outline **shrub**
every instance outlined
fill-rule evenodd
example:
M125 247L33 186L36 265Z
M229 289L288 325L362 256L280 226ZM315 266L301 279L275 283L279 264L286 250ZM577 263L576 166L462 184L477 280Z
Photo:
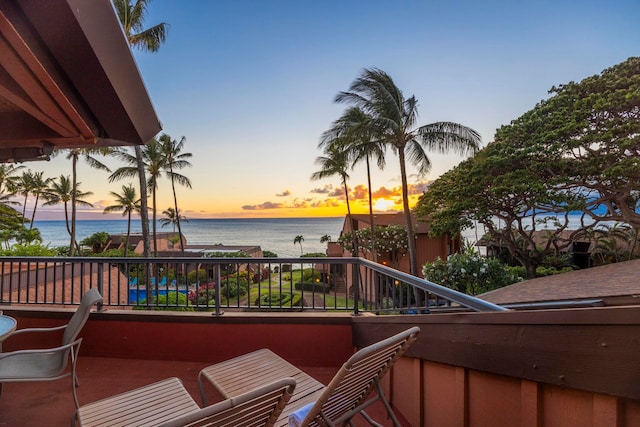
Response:
M234 280L231 280L220 287L221 297L228 299L234 299L247 294L247 286L246 280L243 280L239 283Z
M140 301L139 306L134 306L133 310L143 310L166 311L194 311L194 308L188 306L188 299L186 295L178 292L170 292L166 295L161 295L153 296L149 307L146 306L147 302L146 299Z
M295 290L301 290L319 292L328 292L331 286L326 283L322 282L299 282L295 284Z
M496 259L483 257L475 253L459 253L451 256L446 261L439 258L435 261L424 265L422 270L425 279L435 283L471 295L476 295L521 281L523 278L513 273L511 269Z
M206 281L207 277L207 271L203 269L197 269L199 270L194 270L188 273L187 278L189 283L203 282Z
M302 299L300 295L294 294L287 292L270 292L262 295L255 300L255 305L266 306L285 306L283 307L292 306L301 306Z

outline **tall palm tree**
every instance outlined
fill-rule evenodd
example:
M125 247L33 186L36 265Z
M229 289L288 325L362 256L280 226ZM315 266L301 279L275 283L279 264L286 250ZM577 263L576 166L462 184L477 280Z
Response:
M159 220L162 227L172 224L174 233L176 228L180 221L189 222L185 216L181 215L179 211L176 211L172 206L162 212L166 217Z
M65 224L69 235L72 239L70 245L69 252L70 256L73 253L72 246L79 252L79 246L75 238L75 229L70 222L68 207L70 203L75 202L76 206L81 206L92 207L93 205L82 198L93 195L93 192L81 192L79 189L81 182L75 182L75 195L74 193L72 181L68 175L60 175L57 180L52 180L46 197L47 201L43 205L54 205L62 203L64 208L65 220Z
M345 147L340 144L325 144L324 149L325 156L316 157L315 163L320 166L320 170L314 172L311 176L311 180L318 180L335 176L336 175L340 176L344 189L347 208L347 218L351 223L351 214L349 196L349 191L347 183L349 176L348 172L349 166L349 154ZM357 247L355 239L355 233L353 233L354 237L354 249L357 254Z
M179 213L175 185L176 182L188 188L192 188L190 179L174 172L177 169L181 169L185 167L190 167L191 163L185 159L193 157L191 153L183 153L182 150L186 141L184 135L179 141L173 140L166 134L162 134L159 139L161 143L161 148L165 158L165 172L171 181L174 204L174 212ZM184 252L184 243L182 239L181 224L180 226L181 215L175 215L175 220L180 238L180 244L181 252Z
M370 159L375 158L379 169L384 169L386 163L385 154L385 145L373 138L371 129L372 117L357 107L349 107L340 118L335 121L330 129L324 132L319 147L336 144L347 152L353 167L363 160L366 164L368 191L369 214L371 234L371 249L372 260L376 261L375 227L373 213Z
M134 47L142 51L157 52L159 48L165 41L169 26L168 24L163 22L144 30L144 22L150 0L136 0L133 2L130 0L113 0L114 5L130 47ZM137 168L137 172L139 179L141 202L141 211L140 211L144 250L144 256L149 257L151 252L150 247L147 186L142 148L138 146L134 147Z
M142 148L143 165L146 172L146 186L151 189L152 203L152 231L154 244L153 249L154 257L157 251L157 196L158 182L162 172L166 169L166 158L161 148L160 142L154 138ZM134 177L138 174L137 161L137 156L133 156L129 152L122 150L117 153L118 157L131 166L120 167L110 175L109 182L126 178ZM178 179L188 179L181 175L174 173Z
M452 152L461 155L474 154L479 148L481 137L475 130L454 122L437 122L416 128L418 102L414 95L407 99L388 74L377 68L364 70L351 84L348 91L339 93L334 100L339 103L347 103L360 108L372 117L370 128L376 141L391 147L398 155L401 174L403 206L406 221L411 274L417 276L419 272L416 259L415 239L408 197L408 189L406 165L407 161L416 166L420 174L427 174L431 168L431 162L425 151L435 151L443 154Z
M77 247L76 236L77 204L78 204L77 195L78 195L77 168L78 160L82 157L85 162L91 167L100 170L110 172L110 169L103 163L98 160L95 156L100 155L106 156L113 153L114 149L107 147L101 147L97 148L76 148L70 149L66 157L72 161L72 165L71 204L71 218L69 256L73 256L74 252Z
M40 197L46 195L51 178L44 178L44 172L34 172L30 170L26 170L16 181L16 193L24 196L23 208L22 213L24 218L26 215L26 209L29 195L35 196L34 204L32 213L30 226L29 229L32 229L38 204Z
M335 176L339 176L342 182L345 194L347 208L349 219L351 215L349 196L349 191L347 181L349 178L348 170L349 166L349 156L347 151L341 146L337 144L330 144L325 146L324 155L316 158L315 163L321 168L312 174L310 180L318 180Z
M104 213L123 211L123 216L127 216L127 234L124 249L124 257L126 257L129 244L129 240L131 228L131 217L132 213L141 211L141 200L137 195L135 187L130 184L122 186L122 193L110 192L110 193L115 199L115 204L108 206L104 209Z

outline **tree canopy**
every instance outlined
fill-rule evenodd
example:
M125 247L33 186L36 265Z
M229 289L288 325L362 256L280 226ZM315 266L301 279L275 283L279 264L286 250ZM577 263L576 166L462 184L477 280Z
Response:
M527 270L529 277L535 277L535 269L545 257L566 247L574 237L601 221L623 221L639 229L640 160L640 58L631 58L623 63L606 70L600 75L552 88L550 98L539 103L531 110L496 132L495 140L474 157L465 161L436 180L416 205L416 214L430 216L432 233L439 235L447 232L456 235L477 221L488 231L488 239L505 247ZM542 241L536 231L544 230Z

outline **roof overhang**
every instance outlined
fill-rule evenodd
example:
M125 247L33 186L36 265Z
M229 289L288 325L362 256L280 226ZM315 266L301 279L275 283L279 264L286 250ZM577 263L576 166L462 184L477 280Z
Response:
M161 130L161 125L152 105L113 7L110 0L0 0L0 162L32 160L47 158L53 148L79 148L103 146L145 144Z

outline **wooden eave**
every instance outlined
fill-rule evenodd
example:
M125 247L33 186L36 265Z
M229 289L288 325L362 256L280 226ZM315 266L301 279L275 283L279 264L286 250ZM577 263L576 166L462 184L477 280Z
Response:
M77 148L110 145L144 144L162 130L110 0L48 0L44 1L14 0L0 0L0 161L34 160L28 157L42 152L43 147L64 148Z

